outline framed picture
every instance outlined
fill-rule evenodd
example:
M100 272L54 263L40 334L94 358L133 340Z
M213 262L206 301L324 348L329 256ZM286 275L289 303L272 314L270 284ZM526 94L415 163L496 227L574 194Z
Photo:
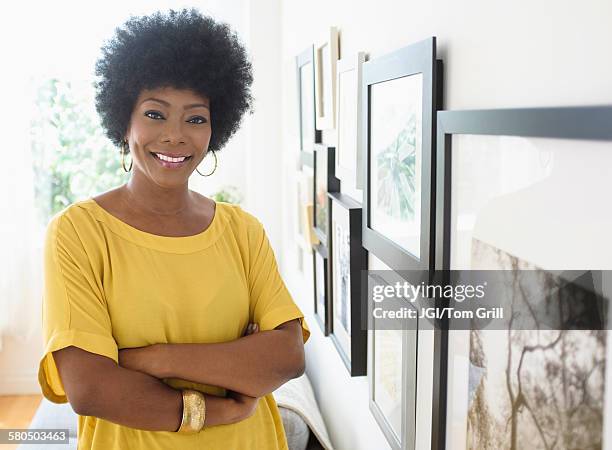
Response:
M313 166L313 144L319 142L321 138L320 133L315 127L315 91L314 46L311 45L296 57L296 67L298 98L298 107L300 146L300 161L302 165Z
M361 376L366 374L367 366L367 331L361 327L362 292L361 287L361 271L367 269L367 253L361 243L361 205L342 193L328 193L331 200L331 210L330 263L331 287L333 302L333 316L331 334L332 339L341 357L351 376Z
M336 80L337 96L336 115L337 141L335 157L335 176L342 181L342 192L361 203L363 199L363 181L364 175L363 154L361 150L362 138L362 128L358 126L362 107L361 81L362 77L362 66L366 58L365 52L359 52L353 56L340 59L337 64L337 76Z
M436 39L433 37L364 63L361 86L363 103L361 128L365 167L365 190L363 210L363 240L365 248L396 270L428 270L434 241L430 234L434 219L434 161L436 110L441 107L442 63L436 59Z
M609 203L609 183L612 167L612 106L439 112L438 116L436 266L441 269L511 270L515 282L512 294L525 301L520 275L522 271L548 275L564 270L612 270L609 250L612 246L612 209L601 206ZM460 449L485 448L608 448L611 442L612 394L606 383L612 359L612 347L607 330L501 330L481 329L455 330L451 328L446 335L438 333L439 383L434 382L440 401L433 418L439 433L435 448ZM558 297L547 295L547 301L554 303Z
M313 199L313 219L315 234L323 246L327 246L329 225L329 205L328 192L338 192L340 189L340 182L334 175L334 148L319 144L315 144L315 157Z
M314 210L312 193L314 180L314 171L312 167L304 166L301 171L296 172L298 178L297 189L297 200L296 204L297 228L296 233L298 237L298 243L310 253L311 248L319 242L314 232L313 211Z
M415 450L415 426L417 382L417 330L380 328L371 310L372 302L368 302L368 314L373 318L368 331L368 362L369 406L371 412L393 450ZM381 261L371 255L372 266L368 272L369 282L381 286L391 286L404 280Z
M323 246L319 244L314 247L312 251L313 255L314 291L315 295L314 302L314 311L316 319L320 326L325 336L329 335L331 331L331 324L332 304L331 293L328 287L329 280L328 277L328 258L327 249Z
M315 46L315 88L316 110L316 130L326 130L335 128L335 94L336 66L339 55L339 48L338 31L336 27L331 27L329 31Z

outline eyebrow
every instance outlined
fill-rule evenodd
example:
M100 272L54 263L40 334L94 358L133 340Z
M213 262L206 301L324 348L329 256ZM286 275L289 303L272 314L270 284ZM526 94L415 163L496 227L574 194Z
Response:
M201 103L196 103L192 104L188 104L183 107L184 110L197 107L203 107L207 109L209 109L210 108L206 105ZM146 101L154 101L162 104L169 107L170 103L160 99L149 97L151 98L144 99L141 103L141 104L145 102Z

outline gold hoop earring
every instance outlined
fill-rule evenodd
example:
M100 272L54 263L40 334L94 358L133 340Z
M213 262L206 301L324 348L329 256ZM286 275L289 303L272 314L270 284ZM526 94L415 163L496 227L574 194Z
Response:
M206 177L210 176L214 173L216 169L218 164L218 160L215 151L211 150L215 160L215 164L213 169L210 173L205 175L205 174L200 173L196 166L196 171L202 176Z
M121 152L122 156L121 157L122 166L125 172L130 172L132 168L133 162L133 158L131 158L130 165L129 169L126 169L125 164L125 155L129 152L126 148L127 141L123 141L121 147Z

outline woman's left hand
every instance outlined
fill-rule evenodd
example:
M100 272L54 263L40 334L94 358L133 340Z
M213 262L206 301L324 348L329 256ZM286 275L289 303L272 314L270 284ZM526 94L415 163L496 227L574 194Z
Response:
M156 377L160 378L161 376L156 369L159 365L161 356L159 351L161 347L160 343L147 346L134 348L128 348L119 350L119 365L124 368L137 371L143 372Z
M259 331L258 324L254 323L249 323L243 337L246 336L257 333Z

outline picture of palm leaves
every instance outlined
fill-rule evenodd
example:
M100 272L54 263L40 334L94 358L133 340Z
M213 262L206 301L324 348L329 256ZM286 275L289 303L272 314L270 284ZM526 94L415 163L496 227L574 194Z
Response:
M377 192L378 209L387 215L397 219L410 220L414 218L416 210L416 174L417 118L414 112L409 118L406 124L389 145L376 156L378 185Z

